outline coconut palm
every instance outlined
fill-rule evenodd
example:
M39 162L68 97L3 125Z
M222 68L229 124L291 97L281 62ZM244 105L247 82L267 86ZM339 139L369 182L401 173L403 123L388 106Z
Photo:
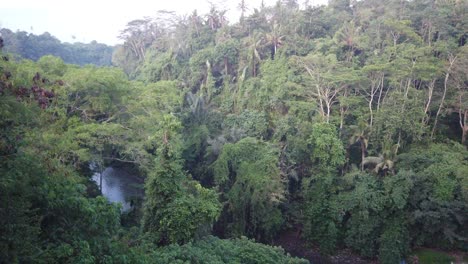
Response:
M248 8L245 0L240 0L242 1L238 4L237 9L241 11L240 22L243 28L244 24L244 15L247 10L249 10L249 8Z
M190 92L186 94L186 101L190 109L191 114L193 119L199 123L203 123L205 121L208 109L208 107L206 104L204 96L201 94L194 94Z
M215 6L213 5L212 4L209 14L206 15L207 21L207 23L213 31L215 31L220 28L226 25L227 25L226 10L220 10L222 11L217 10Z
M361 151L361 171L365 170L364 169L364 161L366 157L365 156L367 152L369 138L370 132L370 127L366 122L362 121L357 124L359 125L354 125L350 126L351 131L352 129L352 134L350 138L349 143L352 145L356 143L359 143Z
M249 51L248 56L249 64L251 68L252 76L255 77L257 76L257 64L261 61L261 57L259 51L260 47L261 48L264 41L264 38L260 32L254 32L248 39L246 44L248 47Z
M283 43L283 41L285 37L285 35L281 35L281 27L278 23L274 22L273 24L270 32L266 34L266 39L269 44L270 44L271 50L271 58L273 59L277 52L277 50Z
M374 172L377 174L385 176L389 173L394 175L394 161L396 157L398 151L399 145L397 144L392 145L384 142L382 153L377 156L370 156L363 159L362 166L367 166L368 168L372 167Z

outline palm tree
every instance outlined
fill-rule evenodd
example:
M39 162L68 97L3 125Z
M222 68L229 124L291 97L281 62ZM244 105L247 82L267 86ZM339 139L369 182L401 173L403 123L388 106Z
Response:
M206 15L207 19L207 22L211 29L214 31L226 25L228 21L225 15L226 14L226 10L224 10L218 11L214 5L212 5L210 10L209 14Z
M247 45L249 48L248 55L249 65L251 65L252 71L252 76L255 77L257 76L256 67L257 69L257 64L261 61L261 57L259 53L259 49L261 46L264 39L261 34L262 33L256 32L254 32L248 39Z
M194 94L190 92L186 94L186 100L189 106L191 114L194 120L199 123L203 123L205 121L208 109L208 107L205 102L205 98L204 98L203 94Z
M243 28L244 26L244 16L245 12L250 8L248 8L245 0L240 0L242 1L238 4L237 8L241 11L240 22L242 26Z
M383 149L382 153L377 156L370 156L363 159L362 166L370 165L373 166L373 171L377 174L385 176L390 172L390 174L394 174L394 161L398 152L399 144L392 145L387 143L383 143Z
M366 158L365 156L367 152L368 145L369 139L370 129L369 125L366 122L362 121L357 124L359 125L354 125L350 126L353 132L351 137L349 141L351 145L358 143L360 144L361 154L361 172L362 170L363 172L365 163L364 162Z
M270 43L271 47L271 58L273 59L277 52L277 50L282 44L285 37L285 36L280 34L281 32L281 27L278 23L274 22L270 33L267 33L266 38L268 43Z
M202 19L198 14L196 10L195 9L189 17L189 24L192 30L193 29L194 29L196 33L197 38L198 37L200 36L200 32L199 29L202 25Z

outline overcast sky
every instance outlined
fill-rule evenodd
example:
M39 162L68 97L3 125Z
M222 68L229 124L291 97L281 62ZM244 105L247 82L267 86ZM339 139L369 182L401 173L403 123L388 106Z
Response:
M17 0L13 1L3 1L0 5L0 28L8 28L14 31L19 30L40 34L46 31L63 41L72 42L78 41L87 43L93 40L112 45L121 43L117 36L129 21L147 16L154 16L158 10L174 11L181 15L190 13L196 9L200 15L209 12L210 2L206 0L116 0L112 1L94 0L64 0L60 1L54 0ZM241 0L213 0L212 2L220 8L228 9L228 17L231 22L238 20L239 12L236 7ZM251 11L260 6L261 0L245 0ZM309 0L309 4L325 4L328 0ZM263 0L267 6L273 5L277 0ZM297 1L302 5L304 0Z

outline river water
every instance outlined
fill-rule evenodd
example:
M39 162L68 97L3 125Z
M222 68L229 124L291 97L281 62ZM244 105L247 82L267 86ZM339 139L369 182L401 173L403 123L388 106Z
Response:
M121 203L123 212L130 210L132 207L132 199L134 202L136 198L140 198L144 196L143 189L143 185L140 180L136 176L132 175L123 169L115 167L108 167L103 170L102 175L102 190L100 185L101 179L100 180L101 175L99 172L95 172L92 177L93 181L95 181L97 185L101 190L103 196L107 198L110 202L117 203Z

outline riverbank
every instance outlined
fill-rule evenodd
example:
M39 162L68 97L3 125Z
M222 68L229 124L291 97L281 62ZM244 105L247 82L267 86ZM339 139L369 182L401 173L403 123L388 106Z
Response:
M284 231L274 240L273 245L281 247L292 256L307 259L310 263L317 264L378 264L379 260L366 259L359 256L347 249L339 250L332 256L327 256L320 253L317 246L312 245L300 237L298 230L292 229ZM416 248L407 258L407 264L464 264L468 263L468 254L458 251L449 251L449 252L437 249L427 248Z
M310 244L300 237L300 233L294 229L284 231L274 240L273 245L280 246L287 252L292 256L307 259L310 263L317 264L377 264L379 261L367 260L353 253L348 250L339 250L336 255L331 256L327 256L320 253L318 248Z

